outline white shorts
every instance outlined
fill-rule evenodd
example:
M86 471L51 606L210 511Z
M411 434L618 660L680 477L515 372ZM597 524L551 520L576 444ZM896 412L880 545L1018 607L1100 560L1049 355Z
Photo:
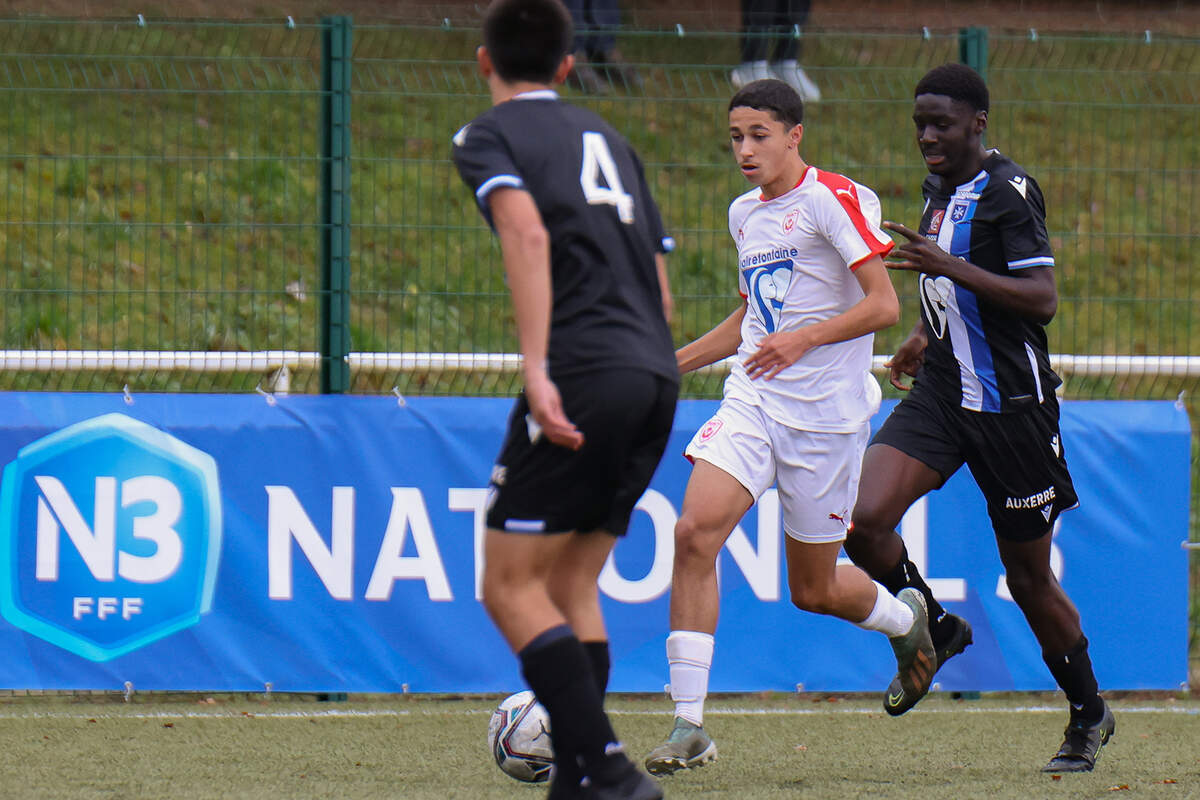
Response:
M870 437L869 421L855 433L832 433L805 431L788 427L767 416L761 409L738 400L725 399L713 417L700 428L684 451L689 460L703 459L732 476L748 490L756 501L768 488L777 483L782 507L783 527L788 536L805 543L826 543L844 540L856 497L863 456Z

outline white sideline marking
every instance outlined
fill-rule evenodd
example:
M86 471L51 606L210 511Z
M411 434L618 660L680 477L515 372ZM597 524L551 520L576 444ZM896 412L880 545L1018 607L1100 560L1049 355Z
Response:
M457 715L468 716L490 714L493 708L486 707L441 712L417 710L390 710L386 709L302 711L249 711L237 710L136 712L128 713L81 713L77 711L47 712L0 712L0 719L60 719L73 720L98 719L270 719L407 717L418 716L432 717ZM706 709L706 716L798 716L834 714L884 715L883 709L862 707L839 708L823 707L808 709L762 709L733 707ZM1031 713L1063 713L1062 706L1022 706L1010 708L939 708L921 709L922 714L995 713L1000 714ZM1159 707L1149 706L1129 707L1113 706L1113 710L1119 714L1136 713L1200 715L1200 707ZM611 709L607 713L618 716L669 716L670 708L655 711Z

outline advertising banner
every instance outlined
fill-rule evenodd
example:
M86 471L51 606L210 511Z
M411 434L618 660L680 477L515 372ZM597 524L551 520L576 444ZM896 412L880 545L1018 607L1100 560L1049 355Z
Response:
M147 395L9 393L0 402L0 688L99 689L342 692L504 692L522 688L517 663L479 604L486 484L512 402L508 399ZM1102 689L1175 688L1186 680L1188 623L1187 560L1190 436L1186 412L1169 402L1081 402L1063 404L1062 437L1081 502L1056 528L1052 564L1078 608ZM720 558L721 612L711 690L875 691L887 686L895 667L885 637L795 609L788 596L778 498L771 489L735 530ZM1055 688L1036 642L1008 593L983 501L966 469L912 508L901 526L908 549L947 608L972 622L975 643L937 676L944 690L1034 690ZM674 528L690 469L682 447L717 407L712 401L681 402L667 455L600 580L613 648L613 691L659 692L667 680L665 646Z

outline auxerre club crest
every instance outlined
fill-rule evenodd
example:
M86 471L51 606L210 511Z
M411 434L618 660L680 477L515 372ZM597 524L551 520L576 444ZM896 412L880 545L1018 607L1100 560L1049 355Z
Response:
M0 493L0 615L14 627L96 663L110 660L194 625L211 606L220 554L222 515L216 463L211 456L150 425L121 414L108 414L73 425L26 445L4 469Z

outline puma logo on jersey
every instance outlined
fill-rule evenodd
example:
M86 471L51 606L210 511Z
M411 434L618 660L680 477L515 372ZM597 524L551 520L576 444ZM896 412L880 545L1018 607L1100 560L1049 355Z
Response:
M1027 183L1024 176L1015 176L1007 181L1021 194L1022 198L1026 198L1027 187Z

